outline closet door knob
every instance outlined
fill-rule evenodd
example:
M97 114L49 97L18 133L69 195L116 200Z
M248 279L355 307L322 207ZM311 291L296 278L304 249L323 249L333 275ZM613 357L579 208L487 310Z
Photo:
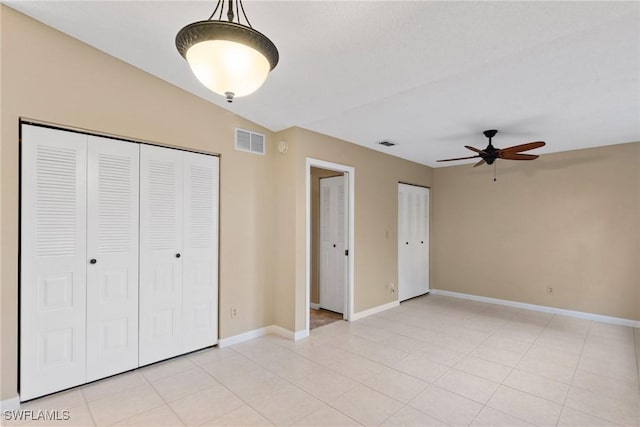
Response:
M336 244L333 244L334 249L336 246Z
M406 242L407 246L409 243L410 242Z
M176 258L180 258L181 256L180 252L179 254L178 252L175 256Z
M96 264L97 262L97 260L96 259L92 259L88 262L90 262L90 264Z
M424 244L424 241L421 241L421 244Z

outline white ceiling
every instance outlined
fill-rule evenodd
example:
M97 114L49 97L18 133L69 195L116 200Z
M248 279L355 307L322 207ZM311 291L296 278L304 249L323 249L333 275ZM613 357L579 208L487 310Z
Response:
M279 48L280 61L260 91L229 104L200 85L174 46L175 33L186 24L209 17L215 6L215 0L205 2L169 1L3 1L7 5L213 103L275 131L296 125L431 166L442 166L436 159L472 155L463 145L487 146L481 132L492 127L501 130L493 142L498 148L538 140L547 141L547 146L532 152L540 154L640 140L640 2L539 2L333 1L245 1L245 10L254 28L266 34ZM400 144L389 149L375 143L387 139Z

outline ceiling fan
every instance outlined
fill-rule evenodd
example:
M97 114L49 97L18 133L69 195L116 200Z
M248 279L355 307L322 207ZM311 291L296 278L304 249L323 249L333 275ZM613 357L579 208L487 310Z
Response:
M476 158L480 158L482 159L473 165L476 167L486 163L490 165L494 163L496 159L515 160L533 160L539 157L538 155L528 154L522 154L522 152L545 146L545 142L541 141L532 142L514 146L502 149L496 148L492 145L492 138L497 134L498 130L486 130L482 133L490 140L488 146L483 150L478 149L470 146L464 146L468 149L478 154L474 156L437 160L437 162L442 162L462 160Z

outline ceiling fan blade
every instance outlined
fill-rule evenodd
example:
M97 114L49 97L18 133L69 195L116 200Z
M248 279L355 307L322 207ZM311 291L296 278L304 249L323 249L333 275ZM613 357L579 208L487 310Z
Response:
M501 150L504 154L504 152L509 153L515 153L530 150L541 147L545 145L545 142L541 141L535 141L537 142L532 142L515 146L509 147Z
M470 150L480 154L480 153L484 153L484 151L471 146L464 145L466 146L464 147Z
M478 158L481 156L477 155L475 156L465 157L457 158L445 159L441 160L437 160L437 162L455 161L460 160L470 159L474 158Z
M475 163L473 167L476 167L484 164L487 162L483 159L479 161L480 162Z
M538 158L540 156L536 155L529 154L511 153L506 153L502 152L500 152L498 157L502 159L513 160L533 160Z

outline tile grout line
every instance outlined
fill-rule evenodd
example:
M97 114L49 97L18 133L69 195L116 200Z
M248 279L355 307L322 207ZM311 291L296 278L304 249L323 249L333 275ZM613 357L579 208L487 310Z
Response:
M88 401L83 391L82 390L83 387L82 386L79 390L82 397L84 401L94 426L97 426L98 425L96 421Z
M572 387L574 386L573 384L577 370L583 355L586 345L587 337L589 336L589 332L593 324L593 321L589 321L589 327L583 339L583 344L575 367L573 371L567 392L563 400L560 416L556 422L556 427L560 421L560 417L565 408L567 399Z
M488 407L494 410L496 410L507 415L523 421L528 423L528 421L522 419L506 413L490 406L487 405L500 388L502 386L512 388L507 385L503 384L509 377L517 367L517 366L525 355L528 353L542 334L550 322L553 316L549 318L549 320L545 325L540 331L534 340L530 344L528 348L523 352L521 356L516 363L515 367L511 367L509 372L502 380L488 399L483 404L483 408L475 415L470 424L476 419L483 409Z

